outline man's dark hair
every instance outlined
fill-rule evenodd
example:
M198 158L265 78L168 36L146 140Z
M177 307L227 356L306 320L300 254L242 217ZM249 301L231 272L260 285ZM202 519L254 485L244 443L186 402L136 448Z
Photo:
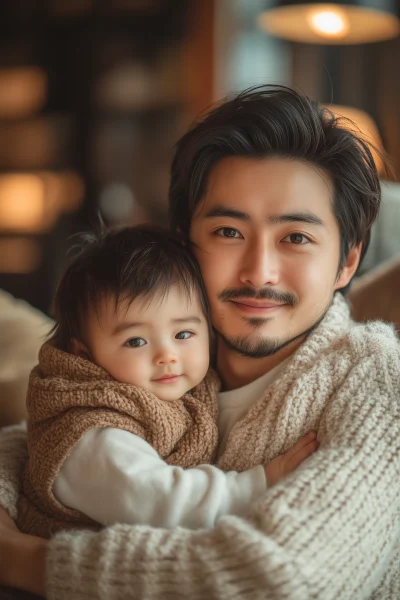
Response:
M129 303L138 298L150 301L156 295L165 296L174 284L179 284L189 299L193 293L199 293L199 300L206 319L210 323L208 302L200 270L195 259L179 237L161 229L144 225L116 230L105 231L100 229L96 232L81 234L77 252L61 278L54 298L54 313L56 324L51 333L51 338L58 347L66 351L70 351L73 338L83 342L86 317L89 311L98 310L100 302L104 299L111 299L115 301L115 307L120 301Z
M378 214L381 196L379 177L368 143L346 127L345 119L335 117L332 112L294 90L284 86L266 85L252 88L219 105L192 128L178 143L172 166L169 196L170 223L173 230L179 230L188 239L191 220L196 206L205 194L208 179L211 171L219 161L226 157L239 156L252 158L287 157L306 161L324 170L331 176L334 186L333 210L339 225L341 240L340 268L344 263L350 248L362 242L362 258L369 244L371 227Z

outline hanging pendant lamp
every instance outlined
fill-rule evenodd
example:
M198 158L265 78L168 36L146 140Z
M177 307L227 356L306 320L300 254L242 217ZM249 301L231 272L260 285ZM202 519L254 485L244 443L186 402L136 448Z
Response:
M357 108L346 106L331 104L326 106L338 118L344 117L340 124L343 128L348 129L353 132L359 137L368 143L378 172L382 175L385 173L385 166L382 157L385 153L382 140L377 125L369 114L362 110Z
M259 25L273 35L293 41L306 43L327 44L360 44L381 41L396 37L400 31L400 21L398 17L397 0L368 0L332 1L328 3L322 3L317 1L293 0L280 0L259 16Z

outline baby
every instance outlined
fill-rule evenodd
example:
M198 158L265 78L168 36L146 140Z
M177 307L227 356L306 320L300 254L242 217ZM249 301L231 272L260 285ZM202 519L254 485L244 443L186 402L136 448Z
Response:
M311 433L286 452L269 463L241 473L225 473L215 466L218 442L217 415L218 378L209 368L210 324L208 303L200 272L195 260L178 239L163 231L143 226L86 237L80 252L64 273L55 296L56 325L49 342L44 344L39 355L39 364L31 373L27 400L29 458L25 471L17 525L25 532L48 537L61 529L80 527L94 528L118 522L145 524L163 527L182 526L192 528L213 527L217 519L226 514L245 515L251 502L316 450L315 434Z

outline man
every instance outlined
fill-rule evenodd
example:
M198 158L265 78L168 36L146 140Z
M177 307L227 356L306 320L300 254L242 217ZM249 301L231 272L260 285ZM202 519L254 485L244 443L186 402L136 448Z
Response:
M380 197L379 179L368 147L305 97L287 88L267 87L245 93L217 108L180 140L172 168L170 199L172 225L188 239L199 261L207 290L217 341L216 364L225 390L219 395L221 446L217 465L225 470L243 471L282 453L305 431L316 428L321 448L292 475L255 501L245 518L222 517L212 531L167 530L117 525L98 533L58 534L49 544L30 537L16 543L14 568L26 548L39 581L20 573L10 582L53 598L246 598L347 600L400 597L400 418L400 349L391 327L381 324L356 325L350 321L347 303L339 292L348 286L368 245L371 227L378 212ZM10 464L21 456L21 432L17 441L2 437L10 456L4 469L2 503L15 515L15 487L8 483L18 470ZM47 560L46 589L43 576Z

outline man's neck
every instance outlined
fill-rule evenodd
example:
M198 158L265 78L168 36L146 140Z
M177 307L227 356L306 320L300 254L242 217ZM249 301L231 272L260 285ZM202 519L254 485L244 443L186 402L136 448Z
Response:
M292 355L303 342L306 336L306 334L290 343L274 355L259 359L249 358L242 356L227 346L225 342L220 338L218 339L217 350L217 370L222 382L222 390L227 391L241 387L248 384L262 376L274 368L287 358Z

